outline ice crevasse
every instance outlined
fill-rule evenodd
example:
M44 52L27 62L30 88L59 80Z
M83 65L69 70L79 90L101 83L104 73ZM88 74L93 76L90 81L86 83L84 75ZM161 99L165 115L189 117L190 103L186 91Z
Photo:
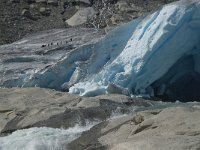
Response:
M100 72L76 84L70 88L70 92L82 95L93 95L104 93L109 83L113 83L122 87L127 88L134 94L164 95L178 99L191 99L199 98L198 90L200 89L198 85L200 77L199 75L200 71L200 0L183 0L181 1L164 6L161 10L155 12L139 21L139 23L133 24L129 24L134 30L132 31L124 29L124 32L131 32L132 36L128 40L125 47L115 59L106 63ZM184 86L190 86L185 88Z
M195 100L199 101L200 97L200 11L200 0L181 0L164 6L159 10L147 16L136 19L113 30L101 39L89 44L86 44L66 54L64 58L48 69L40 71L30 77L25 77L22 81L24 86L36 86L48 88L53 88L58 90L69 89L69 93L77 94L84 96L94 96L107 93L118 92L140 95L160 96L164 99L184 100L185 101Z

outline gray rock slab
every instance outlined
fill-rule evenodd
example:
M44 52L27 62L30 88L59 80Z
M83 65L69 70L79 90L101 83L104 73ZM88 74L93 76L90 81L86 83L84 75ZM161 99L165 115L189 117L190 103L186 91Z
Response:
M87 8L83 8L77 11L70 19L66 20L66 23L70 26L76 26L81 25L87 22L88 20L93 18L96 14L95 10L91 7L85 7Z
M84 124L88 121L94 121L98 120L100 121L105 120L110 117L115 110L120 108L121 113L125 112L129 113L128 105L124 104L123 101L132 101L129 97L118 95L106 95L97 97L89 98L85 97L81 97L63 92L48 89L36 88L9 88L11 89L4 88L0 88L0 135L9 134L16 130L21 129L33 127L44 127L63 128L67 128L73 126L78 123ZM136 100L140 102L140 99ZM132 105L138 105L136 103Z
M199 118L200 112L200 107L198 103L190 107L184 107L180 106L161 109L144 111L140 112L136 114L110 120L97 125L92 128L88 131L83 133L81 137L70 143L68 149L84 150L93 149L104 150L102 149L115 150L150 150L148 149L157 150L164 150L168 149L175 150L189 150L187 149L195 150L200 148L200 141L199 143L200 135L200 128L199 124L200 122Z

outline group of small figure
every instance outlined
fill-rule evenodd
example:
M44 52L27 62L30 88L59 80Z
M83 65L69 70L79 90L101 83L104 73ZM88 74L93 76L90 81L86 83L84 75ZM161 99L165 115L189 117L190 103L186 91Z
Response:
M53 46L54 44L52 41L49 45L49 43L47 44L43 44L41 47L41 48ZM62 40L59 44L57 41L56 45L58 46L63 44L63 42ZM67 41L64 43L67 44L69 42ZM72 41L72 38L69 40Z

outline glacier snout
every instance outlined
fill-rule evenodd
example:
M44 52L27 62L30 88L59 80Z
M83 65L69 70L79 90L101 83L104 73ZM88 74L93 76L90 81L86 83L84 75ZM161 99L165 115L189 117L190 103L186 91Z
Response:
M200 8L200 0L180 0L180 1L169 4L157 11L147 16L136 19L113 30L104 36L104 31L83 29L82 32L77 31L74 39L71 43L73 47L70 49L65 45L58 49L50 50L39 57L46 58L48 63L42 63L41 67L37 68L38 64L33 67L34 63L28 61L38 61L37 57L32 60L26 60L22 59L21 61L26 61L27 68L31 70L29 74L24 71L18 71L19 75L13 77L11 73L8 82L6 72L2 71L7 67L9 72L10 62L8 62L6 67L5 63L0 61L0 71L5 73L4 80L0 81L0 85L6 87L21 86L28 87L37 86L45 88L52 88L58 90L63 90L83 96L94 96L107 93L118 93L128 95L132 94L137 95L146 95L160 97L167 100L176 100L189 101L193 100L200 101ZM70 38L67 33L72 34L76 31L66 32L67 34L63 37L63 31L56 32L57 38L66 37ZM19 44L24 47L38 45L34 43L25 44L27 42ZM12 48L12 44L5 46L1 46L0 50L6 50L6 46ZM20 66L17 63L11 63L18 67ZM83 42L77 40L81 38ZM38 52L36 50L34 57ZM34 67L36 71L32 71ZM53 60L49 61L50 57ZM38 49L36 46L34 49Z
M71 88L72 94L75 88L77 90L81 89L83 93L87 93L87 88L84 88L85 81L91 83L96 82L105 86L110 82L129 89L134 94L146 94L158 96L162 95L164 98L171 99L185 100L187 101L200 99L200 94L198 94L200 90L200 75L199 77L200 69L200 15L200 2L196 0L190 1L185 1L183 0L163 7L162 9L144 18L141 22L132 28L135 28L125 47L117 57L111 62L107 63L97 75L93 75L90 79L83 80L83 84L81 83L76 84ZM124 32L129 32L131 31L124 30Z

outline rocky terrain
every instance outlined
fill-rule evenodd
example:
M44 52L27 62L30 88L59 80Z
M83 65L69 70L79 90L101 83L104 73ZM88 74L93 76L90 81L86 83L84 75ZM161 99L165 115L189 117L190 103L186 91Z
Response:
M199 97L200 81L199 76L200 72L199 61L200 56L199 53L200 47L199 40L200 30L199 25L200 21L199 16L199 5L198 1L184 1L166 5L145 17L141 17L113 29L101 29L77 27L78 28L57 29L45 31L27 36L16 42L9 44L0 46L0 72L2 75L0 82L0 87L37 87L48 88L68 92L82 96L95 96L108 93L119 93L127 95L133 94L136 95L148 95L151 97L158 97L166 101L174 101L178 100L187 102L190 101L199 101ZM74 20L73 17L68 20ZM118 91L121 87L121 92Z
M96 121L100 122L88 131L83 132L79 138L66 145L66 149L77 150L123 150L143 150L156 149L163 150L167 149L178 150L196 150L200 148L199 138L200 138L199 118L200 112L200 103L186 103L188 104L178 103L175 105L171 103L163 103L144 100L136 98L132 98L121 95L104 95L96 97L87 98L56 91L46 89L34 88L12 88L10 89L0 89L0 136L4 136L13 132L19 129L24 129L32 127L42 127L61 128L66 129L73 126L78 123L85 125L87 121ZM159 108L155 108L160 104Z
M66 128L73 127L75 124L80 123L84 125L87 120L92 121L98 120L101 121L106 120L111 117L113 113L123 114L124 113L130 113L131 110L130 107L139 106L148 107L152 105L151 102L136 98L131 98L126 96L120 95L104 95L96 97L86 98L73 95L66 93L45 89L35 88L12 88L10 89L0 89L0 135L4 135L10 133L19 129L23 129L33 127L41 127Z
M127 22L133 19L146 14L149 12L159 8L164 4L169 3L176 0L0 0L0 45L10 43L20 39L26 35L40 31L70 27L77 27L75 26L98 28L108 28L112 26L120 25L122 23Z
M162 6L176 0L0 0L0 150L42 150L46 149L59 150L162 150L200 150L200 119L199 80L200 68L199 56L200 48L199 42L200 34L200 3L196 0L183 0L173 5L168 5L162 9L150 14ZM125 23L135 18L139 18L133 21ZM138 82L131 82L132 78ZM136 86L140 87L135 90Z
M72 150L76 149L77 150L102 150L106 149L113 150L147 150L151 149L158 150L164 150L168 149L175 150L197 150L200 148L200 144L199 140L200 136L199 120L200 110L200 105L195 105L189 108L183 107L176 107L154 110L143 111L136 114L124 117L101 123L101 124L94 127L89 131L83 133L81 137L69 144L69 146Z

